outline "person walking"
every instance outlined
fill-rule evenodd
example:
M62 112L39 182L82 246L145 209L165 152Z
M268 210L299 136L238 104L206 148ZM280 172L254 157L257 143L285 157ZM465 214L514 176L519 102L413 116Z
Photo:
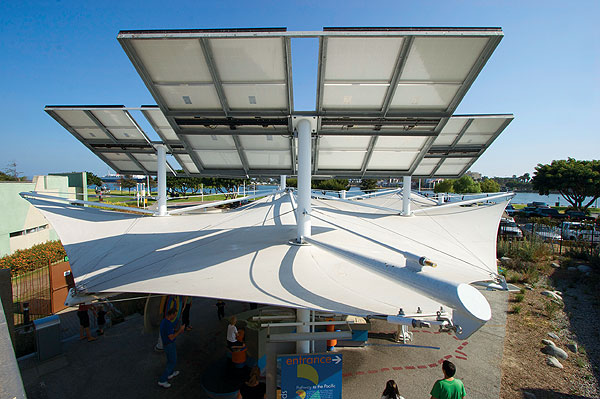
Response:
M186 327L186 331L190 331L192 328L189 317L192 300L192 296L188 296L185 298L185 302L182 314L182 322Z
M388 380L386 384L386 386L382 394L382 395L381 399L404 399L404 397L400 396L399 391L397 385L394 380Z
M90 320L88 311L91 310L95 313L95 309L93 305L89 304L83 304L82 302L79 306L77 313L79 319L80 325L80 339L82 340L87 337L88 342L94 341L97 339L91 335L90 328Z
M463 399L466 395L465 389L462 381L454 377L456 371L456 367L452 362L445 360L442 364L442 368L444 379L438 380L434 383L433 387L430 393L432 399Z
M218 300L216 304L217 308L217 313L219 322L223 317L224 319L225 311L225 303L222 299Z
M167 361L166 367L159 379L158 385L164 388L168 388L172 385L168 381L179 374L179 371L174 371L177 360L177 355L175 341L176 337L185 330L185 324L182 324L180 328L176 331L175 330L173 321L175 320L177 312L177 308L172 308L167 311L165 318L161 321L160 328L160 334L163 345L163 349L166 355Z

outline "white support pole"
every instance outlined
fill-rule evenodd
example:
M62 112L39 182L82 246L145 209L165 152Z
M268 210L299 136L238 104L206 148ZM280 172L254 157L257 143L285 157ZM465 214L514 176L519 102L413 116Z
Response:
M297 239L298 243L302 243L304 237L311 237L311 220L310 216L311 210L311 125L308 119L302 119L297 123L298 139L298 196L297 219Z
M297 333L306 333L310 332L310 310L304 309L296 309L296 321L306 323L297 327ZM305 354L310 353L310 341L296 341L296 352L299 354Z
M411 176L404 176L403 179L403 193L402 200L403 198L402 207L403 212L402 215L405 216L410 216L411 214L410 204L411 190Z
M341 190L340 194L340 198L342 199L346 199L346 192L347 194L346 190Z
M158 190L158 216L167 216L167 201L166 178L166 147L163 145L156 145L157 153L157 168Z
M286 175L280 175L280 184L279 189L281 190L285 190L286 186Z

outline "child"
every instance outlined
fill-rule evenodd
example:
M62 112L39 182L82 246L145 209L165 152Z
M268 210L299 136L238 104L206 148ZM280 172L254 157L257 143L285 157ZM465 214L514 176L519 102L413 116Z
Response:
M99 305L99 307L96 313L97 315L97 323L98 327L97 332L98 335L103 335L104 331L104 327L106 323L105 316L109 313L105 311L104 305Z

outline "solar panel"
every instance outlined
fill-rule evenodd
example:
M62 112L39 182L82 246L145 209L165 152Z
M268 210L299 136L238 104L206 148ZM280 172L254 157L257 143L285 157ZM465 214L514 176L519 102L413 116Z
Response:
M130 174L153 175L157 174L157 158L154 147L150 140L131 115L127 109L122 106L46 106L45 111L115 171L121 174ZM170 171L174 173L173 168L168 164Z
M457 177L464 173L511 121L513 115L451 116L503 36L500 28L326 28L320 32L288 32L282 28L255 29L148 31L121 31L118 39L156 101L158 106L143 106L142 112L187 175L232 177L294 175L296 171L297 143L293 130L292 117L297 117L292 103L291 38L318 38L320 43L316 110L306 116L317 116L318 125L313 133L312 172L317 176L362 177L416 176ZM124 107L46 107L48 113L119 173L151 173L156 171L153 146Z

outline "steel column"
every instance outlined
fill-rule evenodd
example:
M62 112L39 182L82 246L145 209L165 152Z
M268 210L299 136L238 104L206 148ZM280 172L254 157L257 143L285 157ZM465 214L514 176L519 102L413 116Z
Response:
M297 239L298 243L302 243L304 237L311 237L311 221L310 217L311 209L311 125L308 119L302 119L297 123L298 139L298 180L297 184L298 188L297 225Z
M306 309L296 309L296 320L305 324L297 327L297 333L310 333L310 326L309 328L310 321L310 310ZM299 354L305 354L310 353L310 341L307 340L303 341L296 341L296 352Z
M158 216L167 216L167 200L166 177L166 145L156 145L157 153L157 169L158 191Z
M411 176L403 176L403 182L402 211L403 209L402 215L405 216L411 216L410 202L411 190Z
M280 183L279 190L285 190L286 188L286 175L280 175Z

